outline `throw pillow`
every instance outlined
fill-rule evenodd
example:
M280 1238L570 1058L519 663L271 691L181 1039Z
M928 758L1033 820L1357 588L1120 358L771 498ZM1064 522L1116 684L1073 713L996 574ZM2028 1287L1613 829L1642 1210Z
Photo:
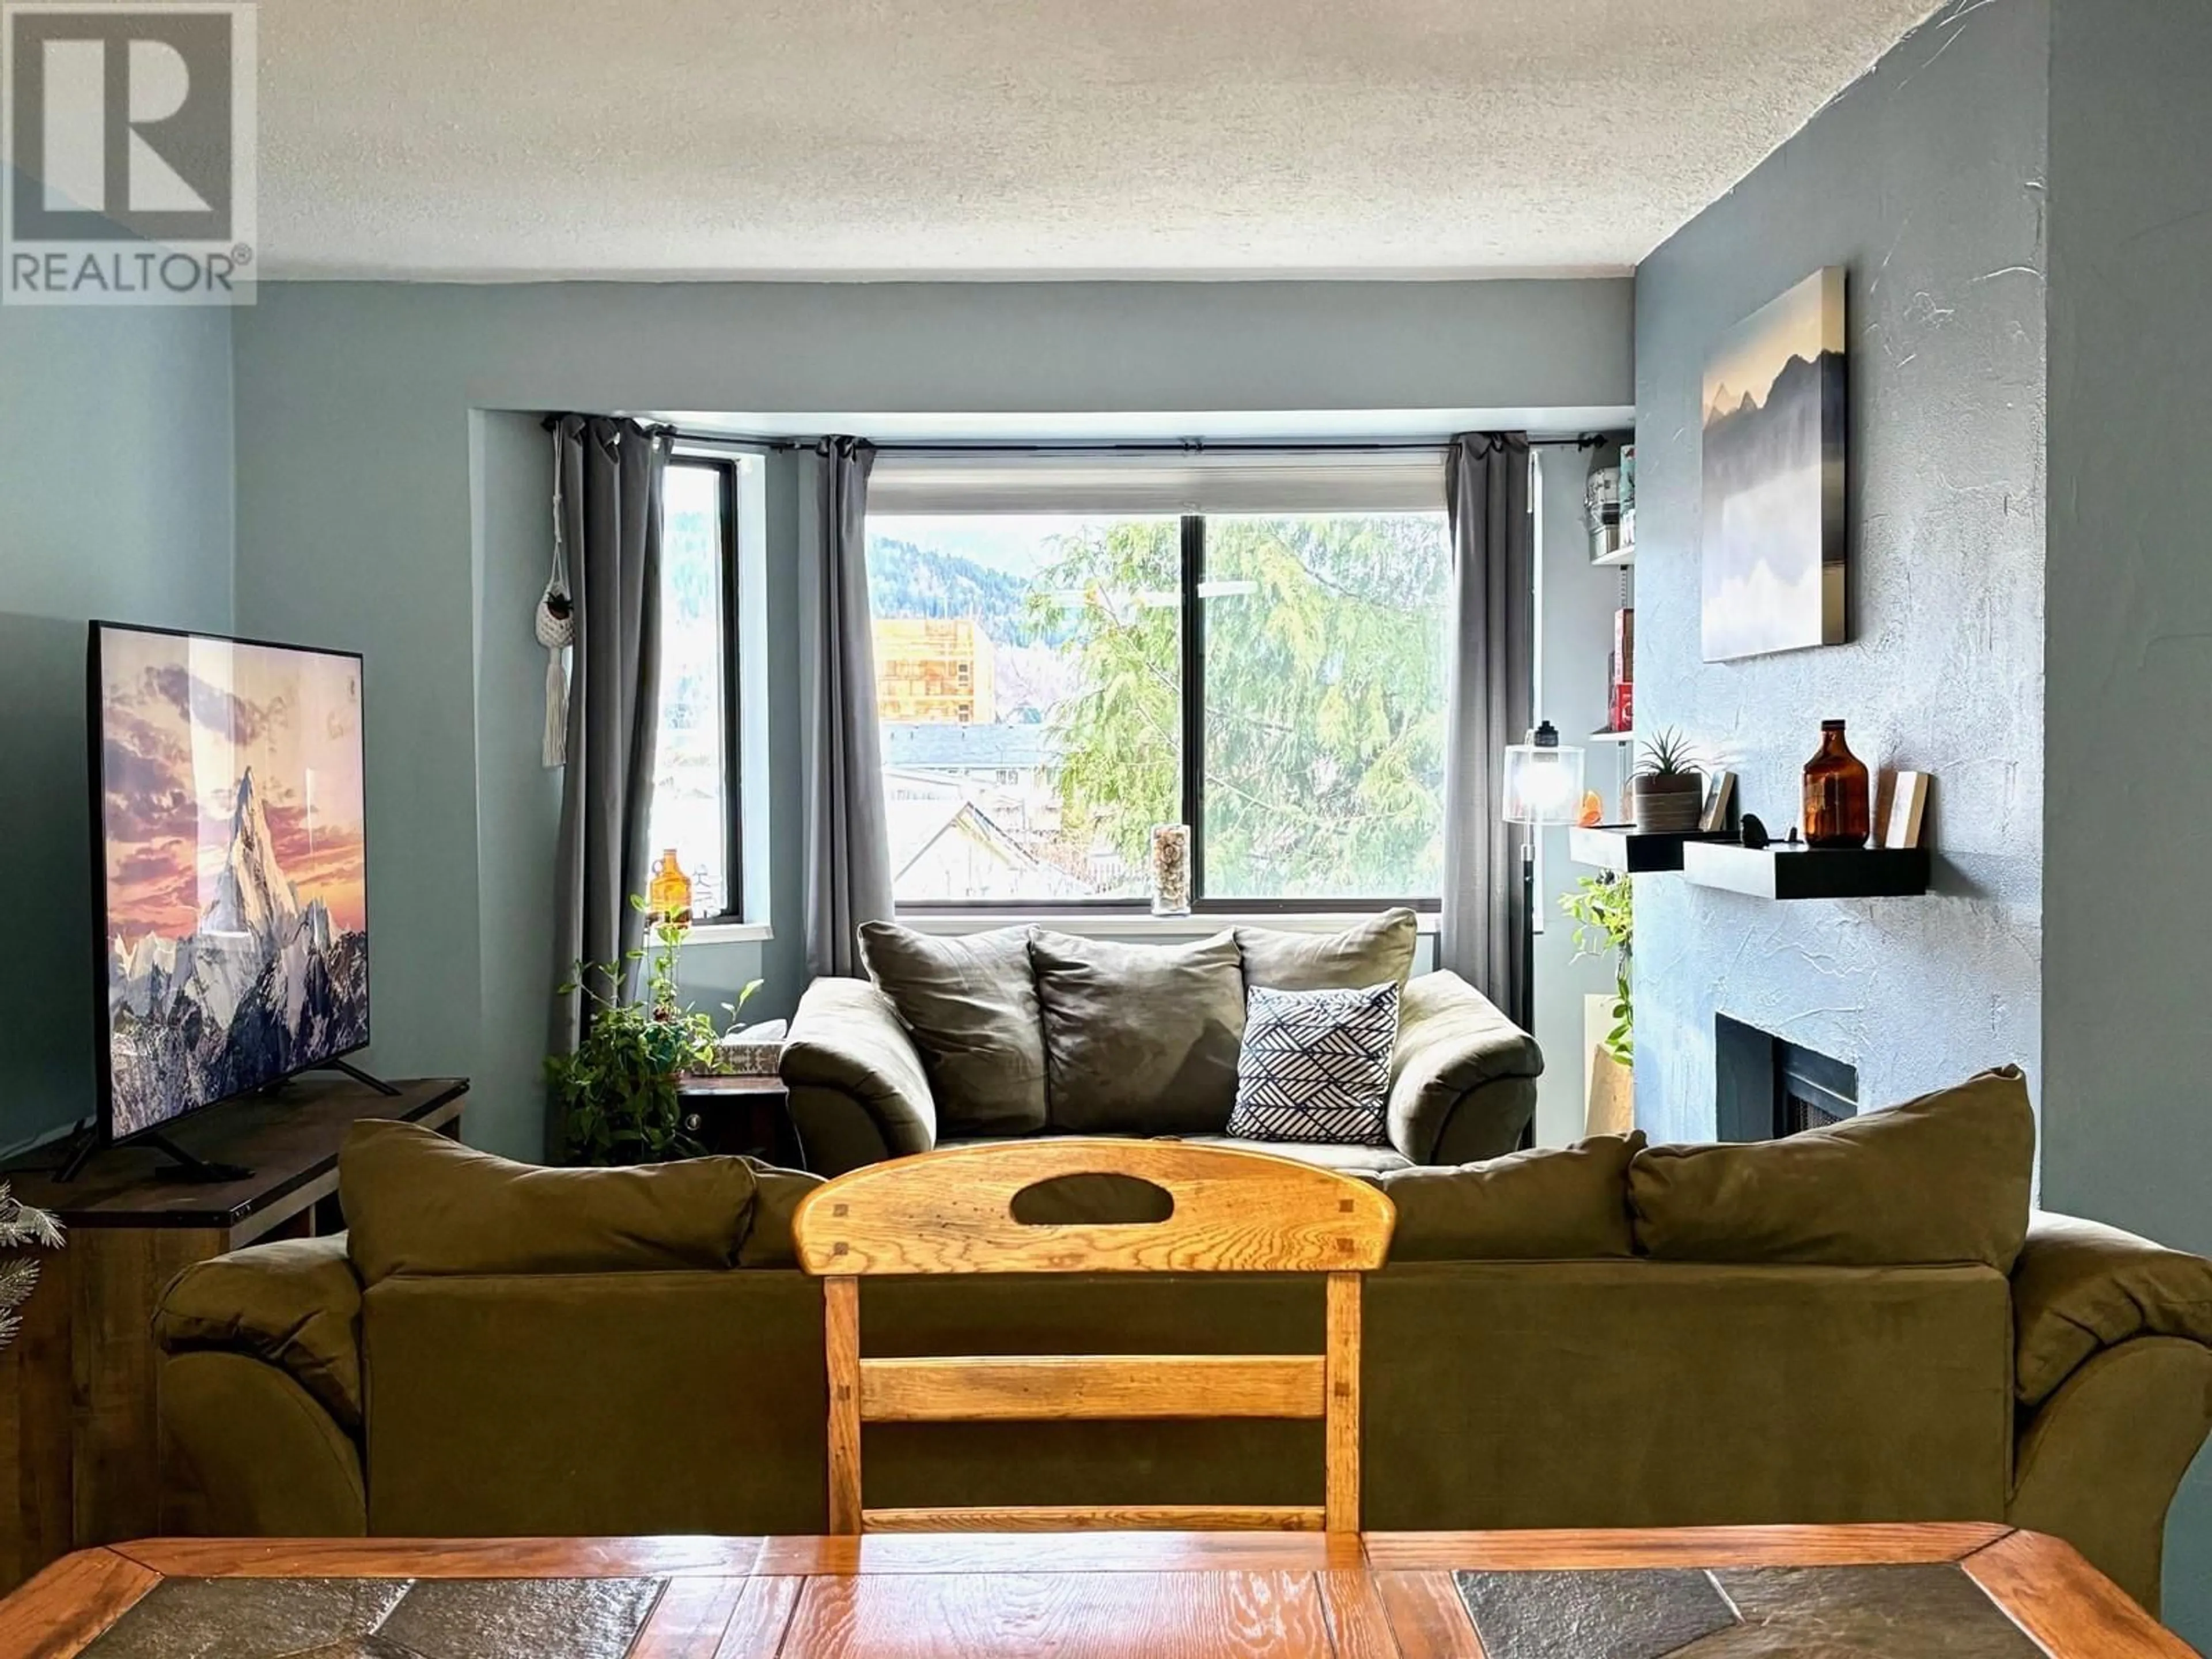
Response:
M1646 1143L1641 1130L1623 1136L1597 1135L1565 1148L1534 1148L1457 1167L1413 1167L1372 1177L1396 1206L1397 1222L1389 1252L1392 1261L1622 1258L1635 1253L1627 1199L1627 1174L1631 1161Z
M1316 934L1254 927L1235 929L1246 986L1285 990L1355 989L1389 981L1402 986L1411 975L1417 945L1418 921L1412 908L1395 908L1338 933Z
M1684 1260L1858 1266L1980 1262L2008 1273L2023 1244L2028 1220L2036 1125L2021 1073L2009 1066L1896 1106L1777 1140L1751 1144L1656 1146L1636 1156L1628 1176L1638 1247L1654 1256Z
M1219 1132L1231 1116L1237 1087L1237 1050L1245 1018L1238 950L1228 932L1187 945L1139 945L1088 939L1038 929L1030 935L1030 950L1042 1006L1049 1126L1061 1133L1158 1134Z
M1398 1028L1400 988L1394 981L1357 989L1277 990L1258 986L1249 992L1236 1101L1227 1133L1231 1136L1263 1141L1376 1145L1386 1140L1386 1113L1391 1058Z
M354 1270L370 1286L393 1274L449 1275L729 1268L736 1264L755 1204L756 1176L740 1157L710 1157L636 1168L550 1169L525 1164L474 1150L418 1126L392 1121L365 1121L353 1125L339 1159L339 1192Z
M1039 1002L1024 927L958 937L933 937L887 922L868 922L859 928L861 957L873 982L890 1000L923 1059L938 1115L939 1134L950 1137L1014 1135L1038 1132L1047 1124L1046 1066Z

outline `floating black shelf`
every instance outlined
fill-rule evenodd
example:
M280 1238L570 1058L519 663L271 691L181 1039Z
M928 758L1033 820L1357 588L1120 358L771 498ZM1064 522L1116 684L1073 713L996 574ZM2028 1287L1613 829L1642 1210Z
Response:
M1570 831L1570 854L1576 862L1629 874L1680 871L1684 866L1684 845L1692 842L1726 840L1726 832L1642 832L1629 825L1573 826Z
M1683 847L1681 867L1685 878L1692 884L1774 900L1918 896L1929 890L1930 863L1929 848L1815 848L1783 844L1753 849L1730 842L1693 842Z

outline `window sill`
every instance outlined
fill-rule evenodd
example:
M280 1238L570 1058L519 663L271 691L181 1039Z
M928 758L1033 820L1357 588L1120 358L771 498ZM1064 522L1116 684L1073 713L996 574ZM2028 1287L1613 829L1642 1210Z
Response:
M1157 916L1146 912L1108 912L1093 915L936 911L922 914L901 914L898 923L921 934L957 936L1030 924L1085 939L1200 939L1239 926L1289 932L1325 933L1346 930L1373 913L1356 911L1297 914L1211 912L1182 916ZM1417 912L1417 930L1423 936L1435 934L1439 917L1435 911Z
M774 938L772 927L769 923L732 922L714 922L694 926L684 937L686 947L707 945L769 942Z

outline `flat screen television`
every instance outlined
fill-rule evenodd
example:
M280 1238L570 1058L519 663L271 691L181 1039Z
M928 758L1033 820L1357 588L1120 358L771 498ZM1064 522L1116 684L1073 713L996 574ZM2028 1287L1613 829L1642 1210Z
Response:
M332 1061L370 1040L361 658L356 654L95 622L88 653L100 1139L110 1144L155 1131L185 1115Z

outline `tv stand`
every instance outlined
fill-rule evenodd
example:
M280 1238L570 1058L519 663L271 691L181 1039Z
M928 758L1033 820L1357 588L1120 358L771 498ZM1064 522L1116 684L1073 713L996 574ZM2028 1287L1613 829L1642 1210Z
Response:
M134 1144L148 1146L166 1155L173 1162L155 1167L155 1175L173 1182L210 1184L247 1181L255 1172L244 1165L204 1160L181 1148L157 1132L146 1132L132 1139Z
M55 1212L70 1231L68 1249L40 1254L42 1279L24 1309L22 1337L0 1351L0 1593L70 1550L174 1530L162 1510L157 1351L147 1334L165 1286L184 1267L258 1241L326 1235L345 1224L337 1197L338 1156L354 1125L364 1120L398 1120L454 1136L459 1130L467 1084L460 1078L400 1079L396 1097L338 1075L299 1077L279 1096L249 1096L208 1108L163 1129L177 1145L160 1147L145 1136L94 1146L74 1182L54 1179L57 1149L51 1142L0 1164L18 1199ZM180 1147L202 1166L227 1163L254 1170L248 1179L215 1182L179 1169Z

